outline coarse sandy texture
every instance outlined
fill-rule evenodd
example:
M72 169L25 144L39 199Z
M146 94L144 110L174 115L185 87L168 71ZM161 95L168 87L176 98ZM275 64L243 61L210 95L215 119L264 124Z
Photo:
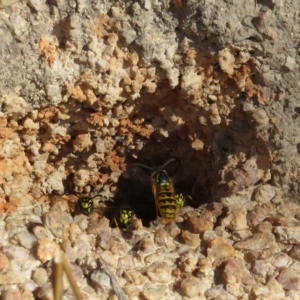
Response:
M115 299L109 276L101 268L100 256L116 274L120 285L129 299L265 299L300 300L300 212L298 167L300 148L299 128L300 105L298 100L299 74L299 1L267 0L247 1L195 0L85 1L1 0L0 5L0 230L0 283L1 299L51 299L51 259L59 247L64 250L86 299ZM155 222L156 212L150 184L150 172L134 164L139 162L151 168L163 164L171 158L178 159L166 166L177 190L192 196L189 205L178 212L177 222L166 225ZM111 220L119 207L129 207L137 214L128 230L113 229L102 213L103 208L114 211L104 215ZM94 197L96 212L88 216L74 213L77 199L72 193ZM65 299L72 299L72 294L65 280Z

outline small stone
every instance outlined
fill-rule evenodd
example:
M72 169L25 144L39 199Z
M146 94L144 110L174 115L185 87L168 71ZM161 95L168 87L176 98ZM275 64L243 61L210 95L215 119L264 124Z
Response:
M48 300L53 299L53 287L51 282L48 282L39 288L36 295L38 299L43 299Z
M198 297L198 299L205 299L205 298L200 296L204 296L204 292L209 288L211 287L211 282L205 279L205 278L201 280L193 276L189 276L189 277L183 280L182 281L180 285L182 294L187 297L190 298L194 297Z
M145 252L143 253L148 254L154 252L155 248L155 246L151 238L145 237L147 238L144 238L140 241L139 246L139 250Z
M140 272L133 270L129 271L125 271L124 274L125 279L130 283L136 285L136 286L143 285L148 281L147 277L143 275Z
M1 300L22 300L22 298L20 290L16 287L9 287L9 288L2 291L1 296Z
M87 234L100 234L98 233L106 230L110 227L109 226L110 221L106 218L102 218L99 220L97 220L89 225L87 229Z
M95 288L103 288L110 289L112 288L111 284L111 280L109 276L104 272L96 270L97 271L92 272L91 276L91 280Z
M266 294L266 299L279 300L280 300L284 299L285 295L285 292L281 284L273 277L271 277L267 284L268 289L269 291L267 295Z
M144 0L144 7L146 10L150 10L151 8L151 0Z
M276 195L276 191L274 186L268 185L263 185L258 188L257 189L255 193L254 200L258 202L260 204L264 204L270 202Z
M164 246L167 241L168 236L169 236L166 230L165 229L160 227L155 230L154 237L154 243L155 243L159 246Z
M23 231L19 233L18 232L17 237L21 246L23 246L25 248L29 249L33 247L37 244L37 240L35 236L29 232L27 231Z
M129 256L123 256L125 257L120 257L118 261L117 268L119 270L132 270L134 268L134 264L132 258Z
M279 241L283 242L283 241L287 242L287 241L292 244L293 243L299 243L300 241L300 227L293 227L281 226L277 226L274 228L274 232Z
M2 253L0 253L0 271L4 271L2 270L5 269L7 266L9 262L8 258L7 257L7 256Z
M224 291L223 285L219 285L210 289L205 292L205 296L207 299L208 300L236 300L236 297L235 297L229 293L225 290Z
M22 247L14 246L5 246L7 247L3 247L2 250L3 254L4 254L10 259L15 259L24 260L28 258L28 250Z
M74 140L73 141L73 147L75 151L77 151L81 152L87 149L88 149L88 147L92 145L91 137L90 133L87 133L83 134L78 134Z
M33 272L32 279L38 286L41 286L45 284L48 280L48 276L46 270L43 268L38 268Z
M53 236L50 231L49 231L45 228L41 226L36 226L33 228L33 232L36 238L40 240L41 239L46 239L53 240L54 237Z
M62 99L61 92L61 88L57 85L46 85L46 92L48 100L53 104L58 104ZM33 1L38 1L36 0L30 0Z
M122 31L122 37L124 38L127 45L131 44L137 37L136 31L132 29L127 29Z
M43 222L45 226L49 229L54 236L59 238L63 238L64 236L69 234L69 226L73 221L73 220L69 213L62 211L53 209L53 210L48 211L43 217Z
M131 284L127 284L127 285L123 287L123 290L125 294L130 298L128 299L133 299L134 297L138 297L139 293L140 295L141 289L142 288L135 286L137 285Z
M226 283L242 283L246 285L250 285L255 283L255 279L254 278L246 268L243 261L239 258L230 258L225 262L225 266L223 272L223 277Z
M228 228L233 231L240 231L248 229L247 221L246 216L246 209L242 207L238 207L231 205L228 208L227 216L223 219L221 225L227 228Z
M199 246L200 242L199 234L194 234L190 232L187 230L183 230L181 233L181 238L183 243L188 245L192 247L196 247Z
M0 9L2 9L10 6L13 5L13 4L18 2L18 0L1 0L0 5Z
M300 272L299 268L290 267L288 268L283 268L278 277L277 276L277 280L282 286L285 290L299 290L300 288Z
M296 243L292 248L290 252L289 253L290 257L291 257L299 261L300 261L300 243Z
M259 224L266 218L267 214L264 208L260 207L258 207L248 212L247 217L247 222L248 226L253 227L257 226Z
M286 57L285 65L283 65L291 71L294 69L295 63L296 63L295 58L293 58L289 56Z
M161 283L166 283L170 281L171 279L171 270L167 263L165 262L161 262L157 261L157 262L152 263L148 268L146 272L147 276L153 281L155 281Z
M34 281L31 280L27 280L27 281L21 284L22 289L28 291L32 292L36 290L38 286L37 285ZM21 299L24 299L24 295L23 298Z
M208 230L213 230L215 219L211 212L210 212L205 209L203 209L200 213L197 211L193 211L186 213L184 217L187 224L188 228L192 234L193 233L198 234Z
M28 4L37 11L44 11L46 9L46 5L45 0L28 0Z
M88 226L88 218L87 216L83 214L78 214L80 215L76 215L73 220L78 226L82 231L86 230Z
M284 253L278 252L280 253L275 253L271 259L271 261L272 265L278 268L288 267L288 266L292 261L292 259L285 253ZM290 255L292 258L291 252Z
M76 249L77 255L79 258L83 258L84 256L88 255L88 254L91 250L91 246L90 244L88 235L84 232L81 232L76 239L74 243L74 248Z
M148 288L144 289L141 294L143 297L144 298L148 300L154 300L161 299L164 295L168 289L168 286L164 285L155 285L155 286Z
M107 250L111 248L111 227L110 229L109 227L104 230L100 231L97 237L96 245L97 247L101 247L102 249Z
M118 260L118 256L114 255L108 250L104 251L103 251L100 256L101 256L101 257L105 262L108 266L109 267L116 269L117 267Z
M198 255L193 251L190 250L182 254L179 259L178 266L182 272L187 272L191 273L195 270L197 263L198 259Z
M261 260L255 260L253 265L252 267L252 271L253 273L262 277L265 278L268 272L274 272L274 270L275 268L268 262Z
M236 254L236 252L232 245L231 245L224 239L220 237L217 237L210 241L209 245L207 249L207 254L209 258L212 262L219 261L223 260L225 258L234 257Z
M272 248L274 246L275 238L273 234L271 233L257 233L241 241L236 243L234 246L235 248L240 250L257 251L261 251Z
M52 259L57 251L60 249L58 244L53 241L45 239L43 239L38 241L37 250L37 255L38 257L43 263Z

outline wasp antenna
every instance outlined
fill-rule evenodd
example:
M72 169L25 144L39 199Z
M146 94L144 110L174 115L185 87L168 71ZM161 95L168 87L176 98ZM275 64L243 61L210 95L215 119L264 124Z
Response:
M172 158L170 159L161 166L161 170L162 169L171 162L177 160L176 158Z
M138 163L135 163L131 165L134 166L138 166L143 167L147 169L152 170L152 168L143 164Z

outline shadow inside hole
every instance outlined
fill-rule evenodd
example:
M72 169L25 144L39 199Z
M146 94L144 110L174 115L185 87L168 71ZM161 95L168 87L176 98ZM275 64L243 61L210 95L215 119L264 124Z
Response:
M299 142L296 146L298 154L300 154L300 144Z
M172 181L175 189L175 193L183 193L192 197L192 200L188 200L188 206L198 207L201 202L208 202L210 198L210 185L205 176L196 183L199 172L205 174L203 167L205 163L201 162L202 154L192 149L188 143L184 142L186 150L185 157L178 155L179 153L173 149L175 144L183 147L181 139L177 135L173 135L157 143L155 138L151 137L147 142L147 146L140 150L137 161L129 156L127 158L127 169L120 177L118 182L117 191L113 201L117 207L127 206L132 208L138 218L142 220L144 226L149 226L150 222L157 219L156 203L152 192L151 179L152 170L134 164L138 163L142 164L154 170L158 167L163 165L171 158L177 159L169 163L164 167ZM188 166L185 160L191 161ZM202 188L206 186L209 188Z

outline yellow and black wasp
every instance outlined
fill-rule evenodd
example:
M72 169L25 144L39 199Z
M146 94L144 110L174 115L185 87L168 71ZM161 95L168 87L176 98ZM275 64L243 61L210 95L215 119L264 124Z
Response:
M151 176L152 190L154 197L156 206L156 210L157 214L164 218L167 223L169 223L175 219L178 207L181 205L182 199L179 195L177 199L176 196L174 186L172 180L169 176L167 172L164 168L171 162L177 159L173 158L167 161L166 163L159 167L155 168L151 168L145 165L141 164L133 164L136 166L140 166L152 170Z
M132 217L134 213L132 209L128 208L119 208L111 220L110 225L112 227L126 228L129 224L130 225Z
M177 202L177 207L179 207L180 208L192 203L195 204L195 202L193 198L192 197L192 196L186 194L181 192L182 193L179 193L175 194L176 204Z
M101 195L96 195L92 197L79 197L76 195L78 198L78 200L76 204L76 208L75 212L78 213L90 214L94 211L95 207L94 208L94 203L93 199L97 197L101 197Z

